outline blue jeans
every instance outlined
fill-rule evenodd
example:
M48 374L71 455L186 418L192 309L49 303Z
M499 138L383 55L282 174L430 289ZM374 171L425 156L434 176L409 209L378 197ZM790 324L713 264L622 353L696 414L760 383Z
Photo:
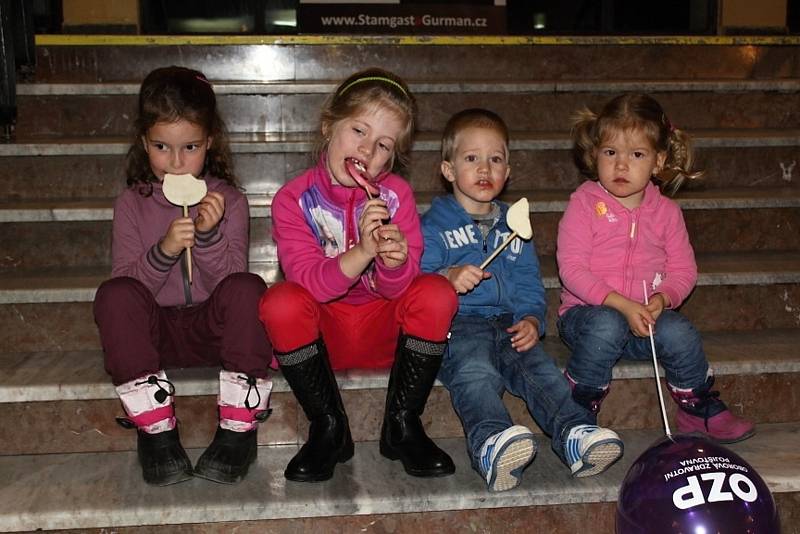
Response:
M575 390L577 396L580 389L603 389L611 383L612 369L620 358L635 360L652 360L652 351L649 337L634 336L623 314L607 306L573 306L558 319L558 327L561 338L572 351L566 370L577 384ZM705 384L708 371L708 363L703 349L701 336L688 319L678 312L666 309L659 315L654 328L654 338L657 357L665 370L667 380L674 388L693 389Z
M451 336L438 377L449 390L454 408L464 427L468 451L474 468L478 470L480 449L487 438L514 425L502 399L505 390L524 400L529 411L542 430L552 437L551 447L564 462L564 442L570 428L580 424L593 424L595 416L572 400L569 384L552 359L539 344L524 352L517 352L510 344L511 335L505 331L512 323L512 315L489 318L456 315L451 326Z

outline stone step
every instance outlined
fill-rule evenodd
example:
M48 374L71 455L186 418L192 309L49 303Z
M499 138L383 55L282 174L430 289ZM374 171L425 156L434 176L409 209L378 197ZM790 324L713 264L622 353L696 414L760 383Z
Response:
M29 272L39 269L68 268L91 268L98 265L111 265L111 221L76 221L3 223L0 235L0 247L4 253L0 261L0 274L11 274L18 271ZM796 208L754 209L725 211L713 210L686 211L685 218L690 237L696 254L735 252L749 253L761 251L772 253L784 252L791 253L800 250L800 234L793 229L800 228L800 211ZM277 262L277 250L272 238L272 220L264 218L253 218L250 227L250 263ZM551 256L555 254L558 223L562 213L538 213L532 215L534 234L533 240L540 255ZM707 231L712 226L715 232Z
M749 80L800 78L797 46L797 39L792 37L771 38L665 37L435 37L293 36L237 38L229 39L217 37L203 41L178 36L163 38L157 43L149 36L124 36L123 40L98 39L93 42L85 36L37 36L35 81L49 83L138 83L154 68L172 64L189 66L201 70L212 80L257 82L278 81L324 82L343 79L359 69L379 65L399 73L408 81L431 79L431 65L436 65L436 81L493 81L512 82L519 79L521 73L529 73L539 80L555 82L625 80ZM620 68L618 57L625 57L625 68Z
M7 201L14 200L41 201L51 199L93 200L116 197L125 186L124 159L130 140L121 138L56 138L48 139L18 138L14 143L0 144L0 197ZM798 182L797 149L800 144L800 130L773 130L747 131L716 130L694 133L697 150L696 167L707 172L702 180L691 184L687 189L770 188L795 188ZM280 136L263 134L255 136L234 135L232 145L237 175L250 197L274 194L284 182L311 166L310 152L312 147L310 134ZM541 190L573 190L584 180L574 166L568 135L565 130L547 135L519 132L512 133L511 176L508 191ZM443 192L439 169L439 135L423 134L416 137L411 167L406 174L415 192Z
M537 456L517 489L489 494L479 476L468 466L463 439L440 440L440 445L453 457L457 472L452 476L425 480L405 475L400 464L380 457L377 442L357 443L354 459L337 467L332 481L313 484L288 482L282 477L283 469L296 450L295 446L260 447L258 458L244 482L234 486L220 486L197 478L166 489L148 487L142 482L134 452L12 456L0 458L0 473L6 482L0 490L0 531L75 529L110 529L138 525L152 532L174 532L179 524L216 532L232 531L240 521L261 532L297 528L299 518L306 518L299 526L304 531L352 531L381 528L391 531L411 532L398 525L408 524L431 531L474 525L496 525L501 532L518 522L545 513L552 522L554 505L568 505L571 512L581 511L569 524L586 532L612 532L614 523L614 506L622 480L634 460L663 434L656 431L630 431L621 433L627 448L623 458L602 475L574 480L542 438ZM793 517L797 509L796 496L800 488L800 470L795 458L799 423L763 425L754 438L728 447L760 474L774 494L782 517ZM195 460L202 450L190 449L190 457ZM546 531L561 532L561 525L550 523L555 530Z
M123 414L112 385L104 370L102 352L95 350L0 354L0 455L110 451L136 448L131 433L115 424L115 417ZM705 350L717 377L716 388L733 411L745 415L760 424L796 421L800 400L792 393L800 384L800 328L742 332L704 332ZM659 428L661 421L651 362L622 362L614 368L614 384L600 414L600 423L618 429ZM176 407L184 443L192 447L203 447L211 438L216 425L216 395L218 391L218 370L214 368L168 370L168 377L176 384ZM336 374L355 441L378 440L388 378L386 370L352 370ZM308 422L281 374L273 375L274 389L270 402L274 412L258 437L262 444L296 444L306 439ZM438 384L430 396L423 418L426 429L437 438L462 437L463 431L450 403L449 393ZM519 399L506 394L506 403L514 419L541 432ZM563 370L570 352L554 335L543 340L547 351ZM33 443L28 435L16 432L16 422L21 420L32 430L41 429L40 437ZM674 428L675 407L667 397L667 409ZM778 407L775 398L786 399Z
M698 285L681 309L700 330L738 331L783 328L797 328L800 324L800 258L797 253L705 254L698 256L700 271ZM91 309L96 287L110 275L107 267L65 269L39 269L34 272L13 272L0 278L0 323L7 326L0 330L0 352L29 352L55 350L94 350L100 347ZM546 333L555 336L555 322L559 301L559 288L553 257L542 259L542 269L548 307ZM259 274L269 283L282 278L276 263L251 264L250 270Z
M630 81L604 83L590 82L583 89L578 82L562 84L550 82L507 83L490 81L481 83L431 82L412 85L419 109L417 127L420 132L441 132L448 118L459 110L475 107L488 107L500 114L514 131L549 131L568 130L574 113L585 106L598 111L611 97L624 92L646 91L661 103L673 123L689 131L712 128L753 129L794 127L798 122L797 110L800 102L800 79L738 81L740 80L650 82ZM109 136L132 134L132 119L136 114L138 86L113 84L107 92L101 87L76 84L73 91L64 83L49 91L48 86L21 90L18 100L17 134L24 136L80 135ZM327 92L318 91L324 84L234 84L222 82L214 86L219 89L219 109L230 132L309 132L318 128L320 108L335 85L332 81Z

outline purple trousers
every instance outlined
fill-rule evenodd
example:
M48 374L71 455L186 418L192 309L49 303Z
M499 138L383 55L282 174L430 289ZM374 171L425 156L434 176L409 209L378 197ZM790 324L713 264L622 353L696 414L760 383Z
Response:
M260 277L251 273L234 273L222 280L206 301L191 307L161 307L147 288L135 278L121 277L108 280L99 287L94 302L94 313L105 356L105 367L115 386L162 369L185 367L220 366L227 371L240 372L258 378L265 378L272 359L272 350L258 317L258 302L267 287Z

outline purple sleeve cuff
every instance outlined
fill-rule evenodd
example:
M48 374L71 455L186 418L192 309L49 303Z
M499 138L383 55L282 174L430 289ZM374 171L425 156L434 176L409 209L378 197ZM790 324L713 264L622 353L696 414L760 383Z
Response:
M202 248L207 248L220 241L222 236L219 231L219 224L207 232L203 232L195 231L195 242L197 247Z
M180 257L180 255L174 257L166 255L160 248L159 244L155 243L149 250L147 256L148 263L156 270L162 272L168 272L175 264Z

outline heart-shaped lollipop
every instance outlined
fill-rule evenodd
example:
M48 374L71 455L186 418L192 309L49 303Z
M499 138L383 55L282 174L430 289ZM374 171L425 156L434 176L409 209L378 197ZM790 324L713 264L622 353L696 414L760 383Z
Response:
M525 240L529 240L532 236L532 228L530 223L529 204L527 198L523 197L513 204L507 211L506 220L508 227L513 231L496 250L480 265L480 269L485 269L489 264L512 240L518 236Z
M197 179L192 174L185 174L177 175L168 173L164 175L163 186L163 192L166 199L171 203L183 207L183 217L188 217L188 207L198 203L207 195L207 186L204 180ZM191 285L192 282L192 266L191 251L190 247L186 247L186 259L188 276L188 280Z

